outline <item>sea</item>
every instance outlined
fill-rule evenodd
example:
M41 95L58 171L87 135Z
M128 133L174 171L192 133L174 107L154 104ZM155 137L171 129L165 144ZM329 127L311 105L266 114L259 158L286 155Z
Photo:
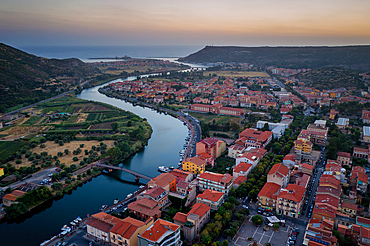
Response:
M128 56L134 58L175 58L184 57L196 52L203 48L205 46L187 45L151 45L147 46L22 46L17 48L28 53L38 56L48 58L64 59L69 58L77 58L85 62L112 61L112 58Z

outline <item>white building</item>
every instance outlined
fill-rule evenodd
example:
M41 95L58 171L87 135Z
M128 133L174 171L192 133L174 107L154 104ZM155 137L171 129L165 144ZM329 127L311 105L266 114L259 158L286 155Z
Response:
M154 223L147 229L143 233L138 236L138 246L181 246L182 242L180 239L180 226L162 219L159 219Z

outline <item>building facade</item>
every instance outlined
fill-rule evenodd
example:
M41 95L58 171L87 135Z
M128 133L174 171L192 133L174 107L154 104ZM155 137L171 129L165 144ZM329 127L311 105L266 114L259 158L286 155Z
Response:
M214 173L206 171L198 176L198 186L200 191L204 191L208 189L221 192L227 194L228 194L233 184L233 177L229 174L222 174Z
M138 246L181 246L182 242L180 239L180 226L170 222L160 219L158 219L148 228L142 233L138 237Z

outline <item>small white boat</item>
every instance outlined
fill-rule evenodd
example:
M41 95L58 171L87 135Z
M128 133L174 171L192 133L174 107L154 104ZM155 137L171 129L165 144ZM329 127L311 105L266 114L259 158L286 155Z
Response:
M69 227L66 225L65 225L60 229L63 231L68 229Z
M75 224L77 223L71 222L69 223L73 226L77 225Z
M80 221L76 219L72 221L75 223L78 224L79 222Z
M83 220L79 217L75 218L80 222Z
M118 197L117 199L114 200L114 205L118 203L119 201Z
M129 198L133 196L133 194L131 193L127 195L127 198Z
M109 205L105 204L103 206L102 204L101 210L103 210L107 208L108 206Z
M170 166L169 169L172 170L174 169L174 166Z
M169 170L167 167L163 166L158 166L158 170L161 172L168 172Z

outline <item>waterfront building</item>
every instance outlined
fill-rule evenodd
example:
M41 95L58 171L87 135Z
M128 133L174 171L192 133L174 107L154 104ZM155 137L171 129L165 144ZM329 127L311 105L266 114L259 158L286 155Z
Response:
M188 171L195 174L200 174L204 172L205 170L205 160L199 157L189 157L184 160L182 164L182 168L184 171Z
M181 246L182 242L180 239L180 226L165 220L157 219L154 223L138 236L138 246Z
M110 231L111 246L120 246L124 245L127 246L138 246L138 235L145 231L149 226L153 224L153 220L149 220L145 222L140 221L132 218L130 217L126 217L128 218L123 219L116 224Z

